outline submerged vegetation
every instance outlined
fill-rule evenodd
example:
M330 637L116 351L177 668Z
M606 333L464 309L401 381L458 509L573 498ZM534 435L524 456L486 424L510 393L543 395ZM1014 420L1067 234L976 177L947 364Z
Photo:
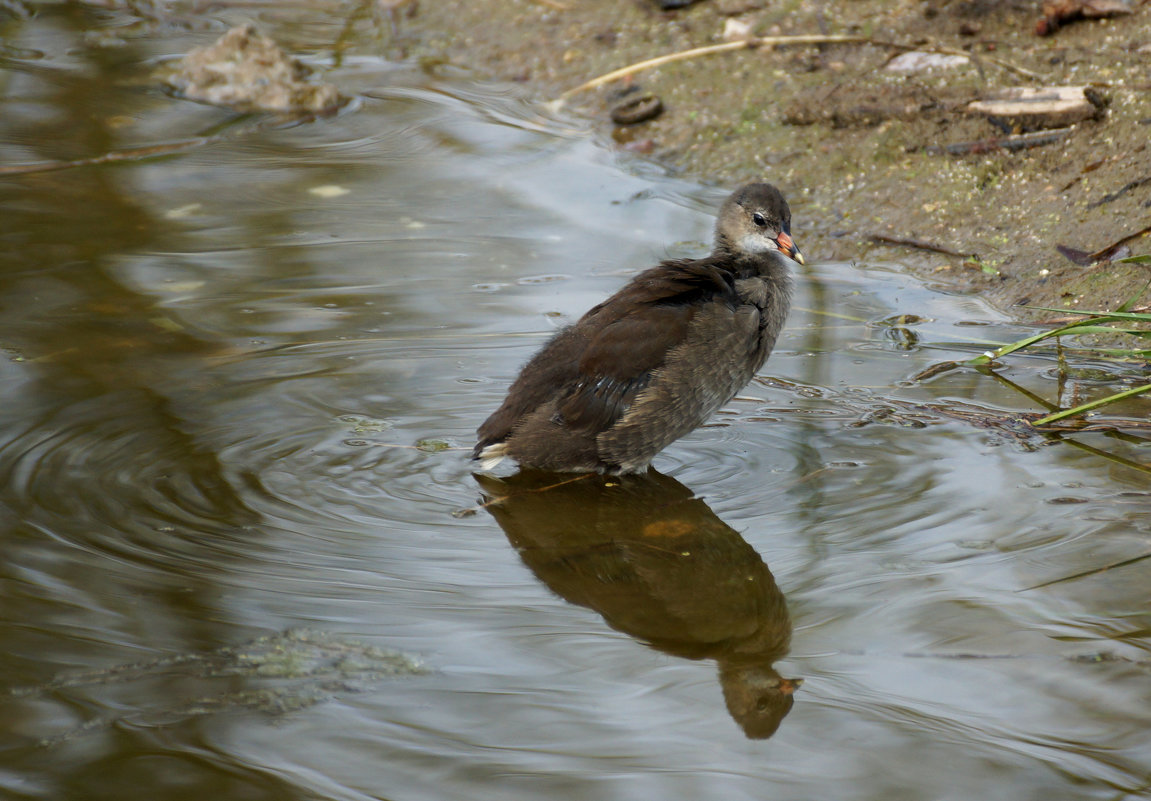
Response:
M1035 307L1042 311L1056 312L1080 317L1057 326L985 353L971 360L968 365L977 367L990 365L1005 356L1052 339L1057 340L1060 374L1066 374L1065 352L1060 342L1061 337L1094 335L1100 337L1100 345L1077 340L1076 349L1093 355L1115 360L1137 360L1145 363L1151 355L1151 347L1142 347L1151 336L1151 309L1133 310L1138 300L1150 286L1150 282L1113 312L1060 309ZM1143 383L1133 387L1065 409L1060 409L1030 421L1037 429L1151 391L1151 383ZM1143 264L1151 263L1151 255L1142 255L1119 260L1124 263ZM1139 346L1122 348L1110 346L1117 337L1123 337Z

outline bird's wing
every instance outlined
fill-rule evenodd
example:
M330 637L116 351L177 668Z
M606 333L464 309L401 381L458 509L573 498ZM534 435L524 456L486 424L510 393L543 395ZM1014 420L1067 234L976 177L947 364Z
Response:
M637 276L620 291L584 315L576 324L561 332L530 360L513 384L503 405L480 427L476 453L510 436L517 422L549 401L555 401L556 421L571 430L599 432L610 428L626 411L673 349L685 340L699 300L721 295L735 299L732 280L721 271L694 261L666 262Z
M636 398L649 384L655 372L664 366L670 353L687 339L690 325L702 305L699 301L709 299L718 294L734 296L730 281L718 271L704 268L697 262L667 262L642 274L608 301L590 312L575 328L585 328L587 344L578 362L578 379L558 402L557 409L564 425L570 428L598 433L612 427L627 411Z
M557 412L563 425L571 429L598 432L608 429L626 412L635 398L649 383L654 372L665 363L669 351L683 341L694 310L691 306L651 306L634 310L631 314L600 329L590 338L578 366L578 379L570 385L557 404Z

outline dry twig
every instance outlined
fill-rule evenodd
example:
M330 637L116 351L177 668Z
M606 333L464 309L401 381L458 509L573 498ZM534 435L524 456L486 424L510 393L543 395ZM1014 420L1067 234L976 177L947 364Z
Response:
M924 150L929 154L965 155L987 153L1001 149L1013 151L1051 144L1059 141L1075 129L1073 125L1063 128L1046 131L1040 131L954 144L928 146Z
M777 46L838 43L858 43L868 41L866 37L850 35L805 35L800 36L756 37L727 43L700 47L661 56L643 61L615 70L586 82L561 94L551 105L555 108L560 108L570 97L629 76L635 73L667 64L718 53L757 48L761 46Z
M882 234L874 233L867 237L872 241L878 243L902 246L939 253L959 258L977 258L977 253L962 253L946 247L918 239L893 237Z

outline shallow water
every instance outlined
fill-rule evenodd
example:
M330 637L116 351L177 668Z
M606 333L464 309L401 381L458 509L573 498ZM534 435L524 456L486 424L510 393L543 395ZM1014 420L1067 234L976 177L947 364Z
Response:
M288 129L245 129L180 155L0 178L0 538L0 681L0 795L16 799L1027 798L1145 798L1151 785L1149 559L1031 590L1036 585L1137 558L1151 551L1151 506L1143 441L1092 434L1061 441L1032 436L995 413L1041 409L1022 389L1048 400L1114 389L1133 377L1110 366L1061 388L1054 358L1012 356L998 379L963 369L912 385L918 371L1024 335L976 299L937 293L889 266L813 262L800 276L795 312L763 374L711 424L666 450L651 477L624 482L593 479L531 493L531 476L476 479L466 457L475 429L543 338L660 257L703 253L721 189L695 185L605 149L579 120L547 115L513 89L376 58L363 42L329 77L366 96L338 117ZM230 116L141 87L142 64L208 41L226 15L133 30L116 16L65 5L8 24L0 112L0 164L76 158L218 130ZM342 23L319 12L297 24L264 16L271 30L297 48L336 39ZM791 185L795 237L824 220ZM485 510L476 504L508 490L519 495Z

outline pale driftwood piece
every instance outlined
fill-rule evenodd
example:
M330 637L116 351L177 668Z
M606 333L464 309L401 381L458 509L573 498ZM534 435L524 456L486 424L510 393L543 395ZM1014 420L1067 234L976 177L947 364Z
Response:
M1017 130L1030 131L1065 127L1094 118L1099 114L1099 108L1088 96L1083 86L1033 87L1012 87L993 94L984 99L970 103L966 108L967 112L1003 120Z

